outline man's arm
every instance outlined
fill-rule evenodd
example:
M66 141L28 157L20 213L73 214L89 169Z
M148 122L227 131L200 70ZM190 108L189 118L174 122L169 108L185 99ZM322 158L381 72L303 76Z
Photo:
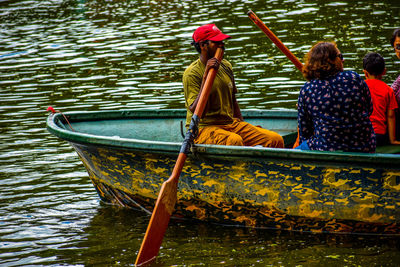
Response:
M233 73L231 70L231 78L233 89L232 94L233 112L233 117L238 119L241 121L243 121L244 120L242 116L241 111L236 98L237 88L235 82L234 75L233 77Z
M396 134L395 130L396 126L395 114L395 110L391 109L389 109L387 114L387 118L388 132L389 140L391 144L400 145L400 141L397 141L396 138Z
M236 96L234 92L232 94L233 106L234 118L238 118L241 121L243 121L243 119L240 108L236 99Z

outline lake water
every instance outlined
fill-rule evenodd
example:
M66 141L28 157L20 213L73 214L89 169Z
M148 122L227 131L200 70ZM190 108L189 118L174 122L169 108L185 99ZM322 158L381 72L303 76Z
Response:
M46 109L50 105L61 111L130 109L137 108L159 109L184 107L181 77L184 69L198 56L190 44L193 31L202 24L215 23L223 32L233 37L226 44L226 57L233 65L239 91L238 97L241 108L276 109L295 109L298 92L304 81L298 70L247 17L246 12L251 8L301 61L311 45L320 40L335 40L345 57L345 68L362 74L362 58L368 51L376 51L384 55L388 72L383 81L391 84L400 71L400 64L388 42L394 27L400 27L400 4L399 0L322 1L297 0L245 1L180 1L176 0L146 1L112 0L54 0L32 1L1 0L0 6L0 266L43 266L47 265L68 266L132 266L144 235L149 218L145 213L107 205L100 202L83 166L73 149L66 143L49 134L45 129ZM195 223L171 221L155 266L400 266L400 239L395 237L342 235L328 235L260 230Z

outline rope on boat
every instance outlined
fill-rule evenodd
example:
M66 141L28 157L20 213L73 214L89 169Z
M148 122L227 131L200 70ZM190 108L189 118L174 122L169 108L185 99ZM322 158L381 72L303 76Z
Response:
M124 194L129 200L130 201L140 208L141 210L145 212L149 215L153 214L152 213L134 200L127 194Z
M54 108L50 106L47 108L47 111L51 111L52 114L56 113L60 113L64 118L71 129L73 131L75 131L71 125L68 119L67 118L62 112L54 110Z

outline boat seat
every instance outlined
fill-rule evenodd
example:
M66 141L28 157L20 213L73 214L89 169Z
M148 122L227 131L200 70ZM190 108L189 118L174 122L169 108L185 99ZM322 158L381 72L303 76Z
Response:
M396 154L400 154L400 145L386 145L382 146L378 146L376 149L376 153L383 153Z
M397 154L400 154L400 145L385 145L383 146L377 146L376 151L376 153ZM292 132L290 133L282 134L283 139L284 139L286 149L287 148L292 148L293 145L296 140L297 136L297 132Z
M293 131L295 132L284 133L280 133L284 140L285 147L288 148L292 148L297 138L297 131Z

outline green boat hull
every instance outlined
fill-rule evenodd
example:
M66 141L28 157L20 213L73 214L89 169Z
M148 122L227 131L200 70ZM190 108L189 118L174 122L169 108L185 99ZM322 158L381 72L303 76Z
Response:
M178 187L178 199L173 216L218 223L299 231L386 234L396 235L400 233L400 155L378 153L374 154L304 151L281 149L198 145L188 158L183 169ZM71 129L60 114L48 116L48 128L50 132L72 144L84 164L101 199L105 201L128 207L139 208L151 214L162 184L171 174L182 140L179 128L185 114L184 110L161 110L157 111L135 111L70 113L66 114L75 132ZM288 144L292 143L296 135L296 113L289 111L244 111L245 120L279 132Z

